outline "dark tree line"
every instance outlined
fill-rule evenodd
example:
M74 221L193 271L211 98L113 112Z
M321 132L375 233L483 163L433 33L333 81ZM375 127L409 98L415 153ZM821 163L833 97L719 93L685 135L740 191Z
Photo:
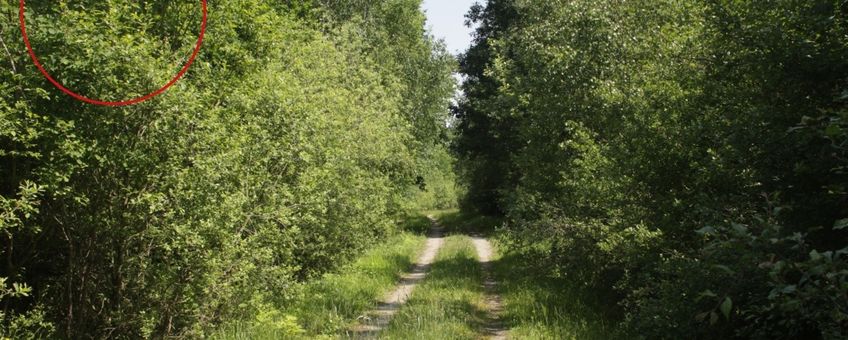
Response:
M507 236L513 250L526 253L550 275L567 277L607 297L619 316L622 332L652 338L785 338L836 339L848 336L848 192L846 188L848 115L848 3L840 0L804 1L554 1L492 0L471 10L469 20L478 25L474 46L460 59L465 97L457 106L459 136L455 144L469 192L464 202L468 207L505 216Z

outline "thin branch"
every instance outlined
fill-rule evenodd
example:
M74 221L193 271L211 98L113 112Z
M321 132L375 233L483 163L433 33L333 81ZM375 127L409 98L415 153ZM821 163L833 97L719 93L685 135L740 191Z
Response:
M2 35L0 35L0 44L4 49L9 59L12 69L13 73L17 74L17 70L16 65L14 61L14 58L4 41L2 37Z
M17 70L16 65L14 61L14 58L4 41L2 36L4 35L0 34L0 44L4 49L5 52L9 59L12 69L13 73L17 73ZM8 16L9 20L10 23L14 23L14 19L13 12L11 11L7 11ZM5 28L4 26L3 33L5 33Z

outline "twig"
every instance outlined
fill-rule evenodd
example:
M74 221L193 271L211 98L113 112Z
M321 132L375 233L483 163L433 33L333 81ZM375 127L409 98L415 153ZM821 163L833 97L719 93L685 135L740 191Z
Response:
M3 38L2 34L0 34L0 45L2 45L4 49L6 54L9 58L13 73L17 73L17 70L16 65L14 61L14 58L4 41ZM12 11L7 11L9 22L12 23L14 22L14 18L13 13ZM3 33L5 33L5 29L4 27Z
M9 59L12 69L13 73L17 73L16 65L14 61L14 58L4 41L2 37L2 35L0 35L0 45L2 45Z

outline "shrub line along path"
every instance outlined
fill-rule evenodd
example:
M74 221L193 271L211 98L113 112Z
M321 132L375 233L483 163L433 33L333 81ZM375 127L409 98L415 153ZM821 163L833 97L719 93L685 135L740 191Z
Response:
M393 317L407 301L410 297L415 286L425 278L428 271L444 241L442 230L437 220L431 216L428 216L432 224L424 250L414 265L410 273L403 275L397 287L392 291L378 304L377 308L366 313L365 316L360 318L360 323L352 329L352 335L356 338L375 338L379 332L386 328Z

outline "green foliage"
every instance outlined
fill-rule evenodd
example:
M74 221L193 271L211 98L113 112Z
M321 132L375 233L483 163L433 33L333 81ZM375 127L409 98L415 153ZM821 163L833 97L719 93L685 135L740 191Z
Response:
M267 306L261 309L254 322L234 321L225 325L212 337L223 339L262 339L331 337L339 334L348 328L365 311L374 307L375 303L390 289L394 287L400 274L410 268L418 252L425 240L423 236L406 233L402 233L390 238L369 250L355 261L344 267L337 273L324 274L320 279L299 285L294 289L296 293L286 297L277 307Z
M478 214L460 210L444 210L442 211L432 212L431 215L438 220L440 226L444 232L451 234L455 233L457 234L490 233L494 232L496 228L503 222L497 218Z
M454 171L455 167L454 160L446 147L437 147L432 150L432 154L426 156L419 159L417 166L425 172L416 179L418 186L411 188L409 203L420 209L433 210L454 208L458 206L458 199L462 194L463 188L459 185L457 176Z
M510 330L510 336L514 338L529 339L622 339L628 338L614 333L615 325L605 313L604 301L582 286L579 281L572 278L552 277L547 269L524 265L528 258L537 258L542 247L534 248L523 248L521 252L509 252L493 263L493 271L498 282L498 289L504 309L503 320Z
M229 320L260 320L276 328L290 330L281 302L297 293L293 287L342 266L369 246L397 232L394 221L413 207L408 200L418 195L416 179L423 176L434 191L428 205L451 205L457 195L444 143L447 100L452 93L452 58L426 34L417 1L385 1L386 11L334 19L330 5L307 1L279 2L256 0L209 4L209 28L198 61L180 82L155 100L123 108L94 107L64 95L43 79L28 57L17 26L17 1L0 1L1 72L0 82L0 232L4 233L0 276L33 288L30 298L3 296L6 331L38 306L40 313L32 322L52 324L57 337L202 337ZM27 1L27 23L33 46L46 68L64 85L84 95L105 100L129 99L149 92L166 83L185 62L199 34L200 10L197 1ZM376 53L400 36L405 40L385 55ZM357 33L361 23L372 20L367 36Z
M341 270L339 274L326 274L318 281L307 284L300 298L290 305L291 310L296 313L309 334L337 334L345 329L356 318L375 305L389 290L393 289L400 275L411 267L424 243L424 236L405 233L391 238Z
M493 60L492 42L504 33L516 16L510 1L489 1L485 8L477 3L467 17L479 25L473 46L461 57L460 70L467 78L461 87L466 98L461 98L454 110L458 123L457 129L460 133L455 143L454 148L463 160L459 167L468 191L463 200L463 208L477 210L490 214L503 212L497 198L502 191L514 182L514 172L510 160L511 151L521 143L514 139L513 122L514 118L509 115L495 115L490 113L498 112L504 103L500 103L497 95L499 85L488 68Z
M56 331L54 325L46 319L43 307L35 307L22 314L5 315L5 313L0 313L0 317L3 317L5 321L0 330L0 334L5 339L23 339L30 340L50 338L56 335Z
M557 1L493 0L472 10L469 17L479 25L475 44L461 60L465 97L457 108L460 134L455 144L469 189L465 202L477 210L505 215L508 244L515 250L537 249L533 262L550 272L601 292L610 305L621 306L609 314L623 316L621 327L646 338L844 338L844 289L845 207L846 83L848 76L845 3L841 1L767 2L733 1Z
M365 56L375 61L382 74L393 75L383 81L392 81L393 90L400 96L400 112L410 126L414 138L406 139L406 145L414 155L414 172L410 173L418 189L410 188L405 197L415 208L442 209L454 207L460 194L456 182L452 157L449 153L447 140L451 137L448 125L450 99L454 96L455 85L452 75L456 61L446 50L443 43L434 39L424 30L425 16L420 10L420 0L339 1L333 0L317 0L329 20L328 29L339 28L353 39L363 41L356 48L354 55Z

